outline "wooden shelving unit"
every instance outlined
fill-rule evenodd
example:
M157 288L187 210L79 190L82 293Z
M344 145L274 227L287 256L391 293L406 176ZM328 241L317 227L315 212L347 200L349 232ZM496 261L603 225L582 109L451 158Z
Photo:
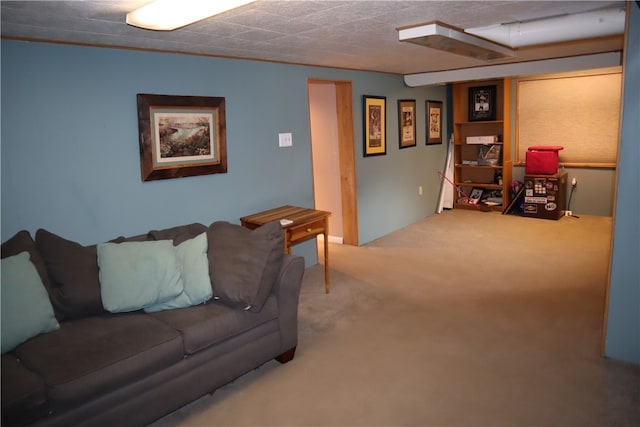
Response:
M494 205L485 203L491 210L503 211L510 201L509 189L512 177L510 117L511 83L509 79L455 83L453 87L454 149L454 182L464 194L470 195L474 189L483 189L485 198L492 195L494 201L501 195L502 203ZM489 121L469 121L469 89L474 87L489 86L496 86L496 119ZM478 165L479 151L483 145L477 144L466 144L469 136L497 136L499 141L492 143L500 147L501 152L499 162L494 165ZM478 209L465 196L456 191L454 197L454 208Z

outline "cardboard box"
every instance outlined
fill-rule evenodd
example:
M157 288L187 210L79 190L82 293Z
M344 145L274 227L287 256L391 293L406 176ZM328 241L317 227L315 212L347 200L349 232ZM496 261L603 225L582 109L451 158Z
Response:
M557 220L561 218L565 209L568 174L565 172L551 175L525 175L524 180L524 193L523 216L537 218Z
M558 172L559 156L559 151L564 148L561 146L532 146L527 149L525 163L525 174L554 174Z

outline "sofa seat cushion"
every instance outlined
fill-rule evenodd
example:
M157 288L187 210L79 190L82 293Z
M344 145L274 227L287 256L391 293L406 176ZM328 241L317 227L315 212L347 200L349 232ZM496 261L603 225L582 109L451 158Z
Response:
M262 310L257 313L230 307L221 303L211 301L205 304L187 308L157 312L150 315L178 330L183 336L185 354L192 354L276 318L278 314L276 297L272 295L267 300Z
M12 353L2 355L1 363L1 395L2 425L17 425L26 424L38 418L47 414L48 410L45 384L41 377L24 367L20 360Z
M183 349L182 338L177 331L166 324L141 313L130 313L119 315L104 315L63 322L59 330L35 338L16 348L15 352L25 366L42 376L47 386L47 392L54 408L62 408L87 400L100 394L130 383L180 361L183 357Z

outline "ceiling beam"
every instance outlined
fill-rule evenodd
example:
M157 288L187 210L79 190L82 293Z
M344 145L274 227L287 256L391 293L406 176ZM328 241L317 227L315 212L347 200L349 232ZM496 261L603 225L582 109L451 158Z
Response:
M527 75L565 72L618 66L622 65L622 55L621 51L605 53L532 61L451 70L422 73L404 75L404 81L407 86L412 87L439 85L461 81L468 81Z

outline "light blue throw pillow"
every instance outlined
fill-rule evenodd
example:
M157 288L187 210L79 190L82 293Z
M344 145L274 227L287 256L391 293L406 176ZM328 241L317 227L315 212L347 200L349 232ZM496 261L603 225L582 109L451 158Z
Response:
M28 252L21 252L20 254L2 259L1 264L2 277L1 282L1 350L2 354L12 350L20 344L37 335L59 329L59 324L55 317L49 297L35 266L31 261Z
M184 288L176 255L176 251L171 240L112 243L102 243L97 245L97 255L102 302L105 309L110 312L126 312L138 310L156 304L170 300L180 294Z
M171 300L145 308L145 312L152 312L187 307L203 303L212 298L212 289L209 272L209 263L207 254L208 248L207 232L185 241L176 247L176 255L181 268L181 275L184 285L184 291Z

